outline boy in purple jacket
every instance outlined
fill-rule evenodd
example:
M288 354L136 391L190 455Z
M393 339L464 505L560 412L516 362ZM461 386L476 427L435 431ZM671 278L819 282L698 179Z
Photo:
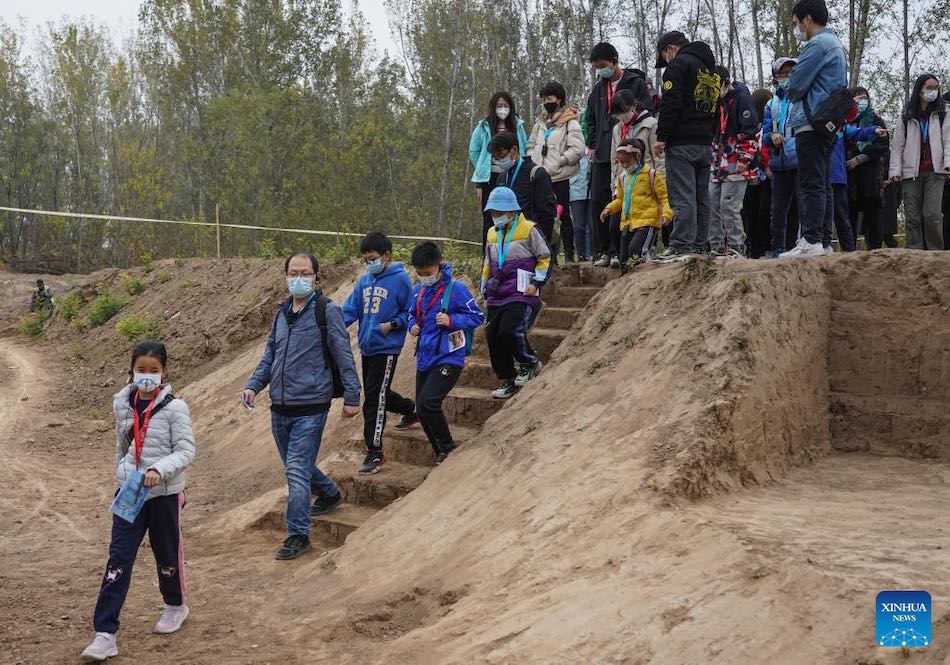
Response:
M542 366L527 338L528 330L540 307L540 289L548 279L551 254L547 241L535 224L524 217L514 192L506 187L497 187L490 195L485 207L493 221L493 228L488 231L481 286L481 290L487 300L488 316L486 335L493 370L502 383L492 394L495 399L507 399L539 373ZM519 362L519 370L515 372L515 362Z

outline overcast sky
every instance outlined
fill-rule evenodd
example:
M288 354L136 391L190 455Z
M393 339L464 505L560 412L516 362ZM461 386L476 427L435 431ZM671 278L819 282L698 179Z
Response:
M25 2L21 0L0 0L0 18L9 24L17 24L23 18L30 34L34 33L34 28L66 15L74 17L83 16L92 17L96 22L103 23L115 32L123 34L134 30L137 20L137 13L142 0L33 0ZM360 6L369 25L379 51L388 50L395 55L395 45L390 35L383 0L361 0ZM344 6L350 7L350 0L344 0Z

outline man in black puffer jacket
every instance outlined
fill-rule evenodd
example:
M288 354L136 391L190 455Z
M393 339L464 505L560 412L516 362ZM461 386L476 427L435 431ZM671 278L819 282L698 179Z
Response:
M610 104L619 89L630 89L646 110L653 110L652 100L647 90L644 72L636 69L625 69L618 66L619 56L615 47L605 42L596 45L591 52L590 61L597 74L597 80L589 96L586 113L587 143L591 165L591 210L602 210L612 199L612 171L611 166L614 156L611 152L612 132L616 120L610 113ZM598 265L609 265L611 252L609 226L594 218L596 232Z
M721 80L715 69L715 59L709 46L702 42L689 42L681 32L673 31L660 36L656 68L666 68L663 75L662 96L658 119L656 153L666 152L666 176L670 202L676 215L667 253L671 256L705 252L709 233L709 168L712 155L711 144L715 130Z

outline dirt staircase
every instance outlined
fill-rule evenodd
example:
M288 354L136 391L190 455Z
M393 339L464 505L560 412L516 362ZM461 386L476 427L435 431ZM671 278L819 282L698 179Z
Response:
M353 455L320 467L339 484L346 503L328 515L313 519L313 536L323 536L329 546L338 546L372 515L418 487L433 469L434 453L421 427L399 432L391 426L397 419L390 417L384 440L387 462L377 474L361 475L356 471L364 453L363 437L357 436L348 441ZM547 363L554 351L565 338L585 306L617 272L584 264L558 267L543 294L545 308L528 338L543 363ZM457 385L444 402L444 409L457 445L462 446L477 437L485 421L504 406L508 401L492 399L490 392L497 387L498 381L492 371L482 329L478 330L474 348Z

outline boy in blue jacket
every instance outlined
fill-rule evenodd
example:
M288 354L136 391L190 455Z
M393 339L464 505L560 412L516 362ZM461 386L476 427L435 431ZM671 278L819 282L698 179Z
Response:
M366 271L343 306L344 323L348 327L354 322L359 321L358 339L362 363L362 375L365 397L363 406L364 436L367 453L358 473L365 474L376 473L385 462L382 441L387 411L402 415L396 429L407 429L418 422L413 402L390 389L399 355L405 343L413 286L402 264L392 262L392 243L383 233L371 232L362 239L360 251Z
M879 126L856 127L846 124L836 137L833 147L830 178L831 186L826 207L823 235L823 244L826 254L833 254L831 242L833 225L837 230L841 250L847 252L856 250L856 240L850 221L848 193L848 180L845 149L846 141L873 141L887 136L887 130Z
M467 331L471 331L484 323L484 315L468 288L462 283L453 279L451 265L442 262L441 249L434 242L423 242L414 248L411 261L419 280L414 292L409 317L409 334L418 338L416 352L416 409L426 435L436 454L436 465L440 465L455 446L442 406L444 399L456 384L463 368L467 351Z

